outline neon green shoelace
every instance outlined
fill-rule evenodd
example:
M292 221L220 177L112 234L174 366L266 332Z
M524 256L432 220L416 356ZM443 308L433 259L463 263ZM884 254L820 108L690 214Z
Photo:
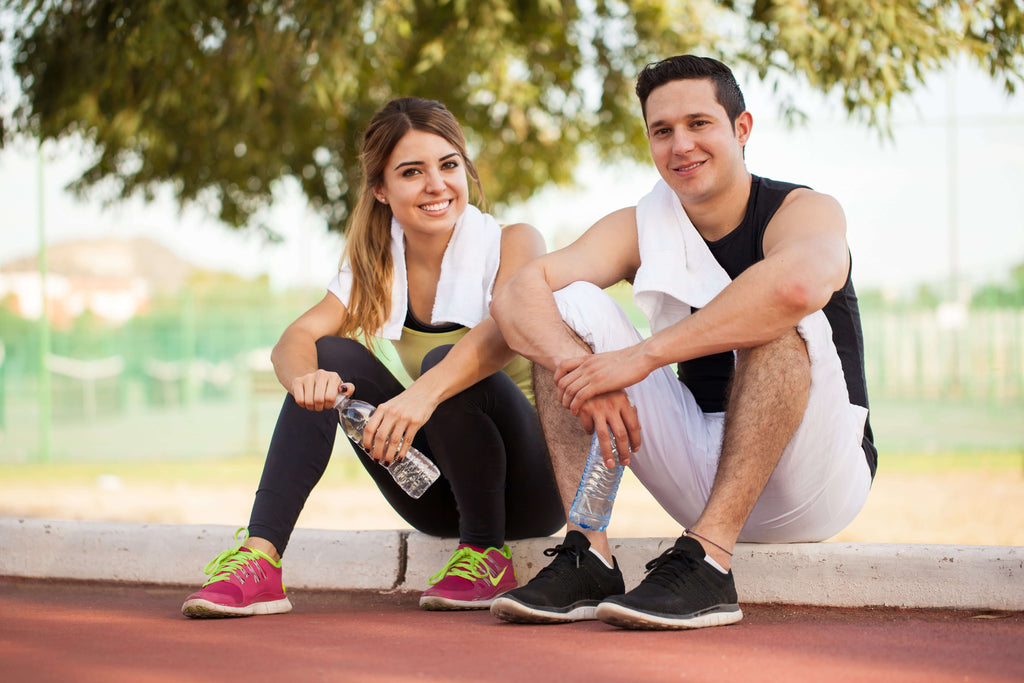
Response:
M209 585L216 582L230 580L235 573L241 570L252 562L262 556L251 550L241 550L242 545L248 537L248 531L244 526L235 531L235 538L237 545L224 551L207 564L203 571L211 577L203 585Z
M445 566L428 580L432 586L449 574L461 577L471 581L491 575L485 563L485 554L476 551L468 547L464 547L456 550Z

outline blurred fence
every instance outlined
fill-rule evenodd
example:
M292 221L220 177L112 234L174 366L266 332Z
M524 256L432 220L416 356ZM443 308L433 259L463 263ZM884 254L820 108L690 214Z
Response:
M158 328L113 331L100 329L56 336L48 359L53 460L223 458L264 452L284 392L274 377L268 352L287 323L304 307L292 305L201 316L185 307L179 321L167 320ZM951 400L987 405L1015 415L1024 404L1024 310L967 311L963 317L950 319L931 312L866 312L863 317L869 388L872 399ZM0 352L0 463L32 461L41 458L40 386L38 338L26 334L10 343L5 332Z
M959 399L1001 405L1024 404L1024 310L981 310L944 313L940 311L900 312L870 312L863 315L868 384L872 396L891 398L930 398Z

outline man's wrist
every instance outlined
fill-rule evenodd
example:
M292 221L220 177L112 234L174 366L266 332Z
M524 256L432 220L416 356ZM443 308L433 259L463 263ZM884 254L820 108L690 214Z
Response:
M661 345L660 340L653 337L646 339L638 344L638 356L647 374L649 374L660 367L670 364L665 360L665 356L661 349Z

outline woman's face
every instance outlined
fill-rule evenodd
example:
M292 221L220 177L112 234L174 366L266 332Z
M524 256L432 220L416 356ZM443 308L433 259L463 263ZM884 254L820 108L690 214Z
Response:
M440 135L410 129L400 140L388 158L381 183L373 189L377 199L388 204L397 220L406 232L421 232L429 234L445 233L453 229L456 221L464 212L468 202L468 182L464 161L457 148Z

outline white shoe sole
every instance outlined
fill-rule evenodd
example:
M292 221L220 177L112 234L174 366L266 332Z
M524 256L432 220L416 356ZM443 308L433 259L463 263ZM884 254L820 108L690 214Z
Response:
M494 598L484 601L465 601L439 597L439 596L420 597L419 606L423 609L433 611L470 610L489 609L495 600Z
M221 605L202 599L192 599L185 602L182 607L182 614L192 618L219 618L279 614L291 611L292 605L287 597L280 600L259 602L243 607L233 607Z
M575 607L564 612L559 612L534 608L509 598L499 597L492 604L490 610L492 615L499 619L513 623L546 624L567 623L588 620L594 620L597 605L584 605Z
M654 630L673 630L692 629L728 625L742 620L742 612L738 605L724 606L725 611L717 611L683 617L670 617L650 614L636 610L612 602L603 602L596 608L596 618L605 623L627 629Z

